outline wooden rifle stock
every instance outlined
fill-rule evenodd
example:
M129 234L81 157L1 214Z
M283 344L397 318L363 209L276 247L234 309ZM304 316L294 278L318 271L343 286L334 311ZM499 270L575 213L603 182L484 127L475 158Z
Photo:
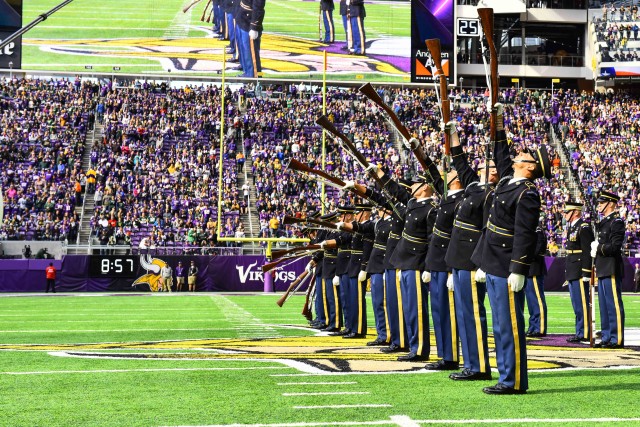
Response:
M430 39L426 41L426 45L431 55L434 62L437 74L433 76L439 78L439 83L441 106L442 119L445 124L450 120L450 103L447 92L447 78L442 66L441 49L440 39ZM448 157L450 154L450 136L448 132L444 132L445 146L445 153Z
M477 10L490 54L491 92L491 110L498 101L499 82L498 71L498 55L494 40L494 14L492 8L478 8ZM495 113L491 111L490 133L491 137L491 141L495 141L496 137L496 126L497 126Z
M309 274L307 270L306 270L298 276L289 286L288 288L282 296L276 302L278 306L282 307L285 301L286 301L290 294L299 283Z
M202 13L201 20L203 22L207 21L206 20L206 15L209 5L211 5L212 4L212 0L208 0ZM212 6L212 14L213 12L213 5Z
M302 219L304 218L297 218L288 216L284 216L283 225L299 224L303 223L314 224L324 228L326 228L334 230L338 230L337 225L333 223L326 221L316 219L308 218ZM341 231L351 233L356 233L351 230L342 229Z
M278 265L286 261L291 260L304 256L304 254L300 255L295 255L293 256L280 258L276 260L263 265L261 268L263 273L267 273L266 272L271 270L277 266Z
M312 321L312 312L310 306L311 299L316 285L314 278L314 275L312 275L310 283L305 294L305 302L303 307L302 314L308 321Z
M316 244L312 244L306 246L291 248L293 249L283 250L278 250L272 251L272 257L273 259L277 259L285 256L286 255L299 252L311 250L317 250L321 249L320 245Z
M397 131L408 141L411 139L411 135L406 127L404 126L395 113L390 107L386 105L382 99L369 82L359 88L359 91L387 113ZM425 161L425 155L421 147L418 145L415 149L411 149L423 169L428 174L429 168Z
M190 9L197 4L203 0L194 0L182 9L183 13L185 13Z

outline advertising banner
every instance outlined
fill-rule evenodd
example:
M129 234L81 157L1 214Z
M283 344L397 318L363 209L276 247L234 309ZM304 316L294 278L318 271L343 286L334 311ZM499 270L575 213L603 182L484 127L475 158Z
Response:
M425 43L426 39L439 39L441 44L443 70L449 78L449 82L455 82L455 42L454 33L455 5L454 0L411 0L411 82L433 83L430 55Z
M22 0L0 0L0 40L4 40L22 27ZM11 69L19 69L22 65L22 38L20 37L2 49L0 49L0 68Z

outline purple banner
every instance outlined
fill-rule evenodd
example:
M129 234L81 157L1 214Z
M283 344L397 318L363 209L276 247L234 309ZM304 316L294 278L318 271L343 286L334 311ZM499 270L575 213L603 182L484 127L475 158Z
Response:
M60 260L0 260L0 292L44 292L46 285L44 270L51 261L58 271L56 283L59 292L158 291L160 268L166 264L173 268L174 286L177 264L181 261L186 271L193 260L198 269L196 287L197 291L246 292L260 292L264 290L264 278L261 267L266 261L264 256L163 256L155 255L141 256L133 271L125 277L90 277L89 270L91 256L69 255ZM304 271L308 256L275 269L271 273L275 291L284 291L295 278ZM548 272L545 282L545 290L550 291L568 291L561 286L564 282L564 258L546 257ZM627 292L634 290L633 277L634 264L640 263L640 258L625 258L625 273L622 289Z

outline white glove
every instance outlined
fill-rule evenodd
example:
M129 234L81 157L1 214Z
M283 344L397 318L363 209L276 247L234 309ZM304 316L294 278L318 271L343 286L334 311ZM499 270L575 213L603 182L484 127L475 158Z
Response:
M309 262L305 268L308 274L311 274L313 270L314 266L314 265L313 261L309 261Z
M366 271L360 271L358 275L358 282L365 282L367 279L367 275Z
M345 224L346 223L341 221L336 223L336 226L338 230L342 230Z
M568 280L567 282L566 280L562 285L562 287L567 287L569 284Z
M413 137L408 140L404 139L403 138L403 143L406 148L412 151L418 147L419 146L419 142L417 138Z
M346 0L346 5L349 6L350 4L350 0Z
M340 281L339 277L335 276L332 280L333 287L334 286L338 286L340 285Z
M449 274L447 281L447 287L449 291L453 292L454 290L454 286L453 275L451 274Z
M453 135L457 130L457 125L458 125L457 121L453 120L447 122L444 127L445 132L449 134L449 135Z
M429 283L431 280L431 273L428 271L423 271L421 275L421 278L424 283Z
M486 274L484 271L479 268L478 268L475 275L475 281L478 283L486 283Z
M259 36L259 35L258 31L252 30L249 31L249 36L251 40L256 40Z
M583 283L588 284L586 285L590 285L591 283L591 278L589 277L590 278L585 278L583 277L582 279Z
M512 292L517 292L521 291L525 284L525 276L520 274L512 273L511 273L508 278L508 283L511 288Z
M378 166L376 164L372 163L370 163L365 169L366 172L372 174L376 174L378 170Z
M325 249L326 244L327 246L327 241L323 241L319 243L319 245L321 249Z
M598 240L596 240L591 243L591 249L590 254L592 258L594 258L596 257L599 244Z
M343 187L342 186L342 190L349 190L355 188L355 181L345 181L345 183Z

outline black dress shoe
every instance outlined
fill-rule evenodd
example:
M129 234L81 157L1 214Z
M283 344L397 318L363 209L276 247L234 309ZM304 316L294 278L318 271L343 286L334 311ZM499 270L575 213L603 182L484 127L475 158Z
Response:
M530 332L526 333L526 336L529 337L543 337L547 335L539 332L533 331L534 332Z
M474 372L469 369L464 369L462 372L450 374L449 378L453 380L467 381L490 380L492 379L491 372L485 372L487 373L479 372Z
M602 341L600 342L595 344L594 347L595 348L608 348L608 347L610 344L610 342L602 342Z
M611 349L620 349L624 348L624 345L609 342L611 343L606 344L608 345L603 346L604 348Z
M367 336L364 334L359 334L355 332L352 332L343 336L344 339L364 338Z
M239 59L237 58L230 58L225 61L228 63L239 63Z
M526 390L518 390L501 383L499 383L494 386L488 387L483 388L483 392L487 394L505 395L526 394Z
M338 328L325 328L327 329L322 329L326 332L331 333L335 333L340 331L340 329Z
M574 336L569 338L565 341L572 343L575 343L580 342L584 339L576 336Z
M459 369L459 362L440 360L440 361L432 363L428 363L425 367L425 369L434 370L455 370Z
M428 356L424 355L417 355L415 352L411 352L406 355L400 356L396 359L399 361L408 362L415 362L424 361L428 360Z
M352 332L347 329L343 329L341 330L337 330L337 331L330 334L330 336L341 336L346 335Z
M376 340L368 342L367 343L366 345L369 346L382 346L382 345L386 346L388 343L383 340L376 338Z
M401 347L397 345L393 344L392 344L387 347L382 348L381 351L381 352L386 353L393 353L402 351Z

